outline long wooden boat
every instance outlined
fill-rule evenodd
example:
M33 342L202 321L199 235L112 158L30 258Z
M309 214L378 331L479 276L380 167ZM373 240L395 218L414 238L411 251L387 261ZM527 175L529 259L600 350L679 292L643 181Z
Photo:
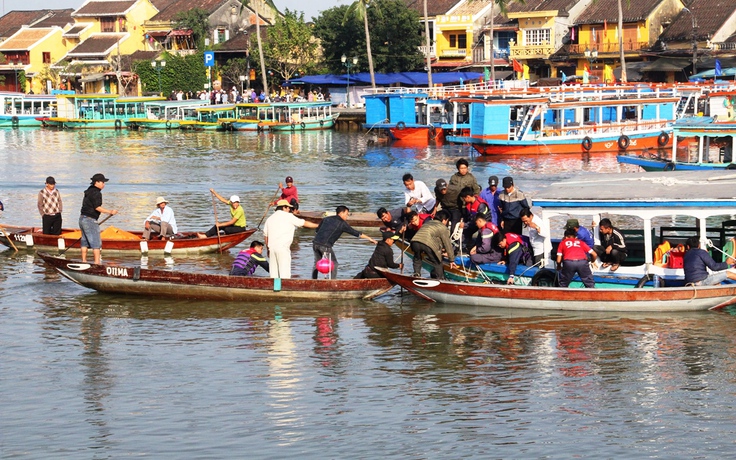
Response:
M146 117L145 102L162 101L166 98L158 97L120 97L115 94L65 94L57 96L57 115L43 120L44 126L68 129L124 129L125 121L131 118L141 118Z
M430 98L427 93L398 93L388 92L363 96L366 108L366 122L363 127L369 130L378 130L386 132L392 140L415 145L427 145L431 140L440 143L444 140L445 131L449 131L453 128L445 109L446 101ZM469 124L459 126L455 125L454 129L469 129Z
M221 131L230 130L231 124L235 119L236 115L236 109L235 104L225 104L221 105L212 105L196 109L196 119L188 120L182 120L179 127L184 130L192 130L197 131L212 130Z
M146 130L179 129L182 121L197 119L197 109L202 107L209 106L209 99L205 100L193 99L194 100L170 101L162 101L148 102L143 105L147 116L138 118L134 117L125 121L126 127L131 130L142 129Z
M133 295L162 296L168 298L245 301L279 301L283 302L355 299L370 299L387 292L393 285L384 278L355 280L356 279L284 279L278 280L262 277L247 277L212 274L192 273L153 269L147 269L135 266L104 264L96 265L74 260L69 260L44 253L39 253L45 262L67 278L85 287L106 293Z
M232 130L239 131L254 131L259 132L268 131L272 125L278 123L276 110L271 103L236 103L236 119L230 123Z
M30 95L22 93L10 92L0 92L0 128L8 128L41 127L43 118L55 115L56 97L48 95Z
M423 299L446 304L518 309L559 310L582 311L657 312L697 311L719 309L736 303L736 284L726 284L714 286L691 286L668 288L622 289L538 287L517 285L468 283L422 279L382 270L387 279Z
M346 221L349 224L353 227L372 228L378 228L384 225L375 213L361 212L352 212ZM303 211L299 211L298 217L313 223L319 224L326 217L335 215L335 212Z
M109 227L101 233L102 241L102 250L106 253L134 254L147 253L194 254L222 251L229 249L242 242L255 233L256 229L248 229L244 232L203 238L198 238L196 232L184 232L171 239L159 239L143 240L141 231L120 231L113 227ZM43 234L41 227L26 227L3 225L4 232L0 232L0 243L11 248L14 244L19 250L60 251L79 252L80 231L76 229L64 228L61 235L53 235Z
M288 132L310 130L332 129L339 114L332 114L332 103L328 101L326 102L316 102L270 103L274 111L274 123L269 125L270 131L283 132Z

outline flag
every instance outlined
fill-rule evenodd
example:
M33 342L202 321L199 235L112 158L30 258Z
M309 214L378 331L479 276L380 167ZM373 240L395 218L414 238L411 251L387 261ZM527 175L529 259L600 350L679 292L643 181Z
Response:
M523 66L515 59L514 58L512 62L513 70L516 72L523 72Z
M604 36L607 32L607 20L604 19Z
M574 27L571 28L571 33L570 37L573 42L575 41L576 33L576 28Z
M722 76L722 69L720 61L717 59L716 58L715 65L715 76Z
M596 30L593 26L592 31L591 38L593 43L596 43Z
M561 79L562 83L565 83L567 81L567 77L565 73L561 71Z

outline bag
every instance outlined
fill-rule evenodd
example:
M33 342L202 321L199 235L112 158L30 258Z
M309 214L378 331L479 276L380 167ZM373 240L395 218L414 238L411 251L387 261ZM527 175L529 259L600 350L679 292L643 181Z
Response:
M669 251L669 258L667 263L667 267L676 269L684 267L684 258L685 250L684 245L680 244L674 248Z

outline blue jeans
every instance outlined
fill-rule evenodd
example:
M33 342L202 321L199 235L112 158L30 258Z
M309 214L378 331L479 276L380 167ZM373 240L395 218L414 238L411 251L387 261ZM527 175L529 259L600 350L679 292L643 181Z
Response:
M82 235L80 247L85 247L93 249L101 249L102 242L100 236L100 229L96 219L82 214L79 219L79 224Z

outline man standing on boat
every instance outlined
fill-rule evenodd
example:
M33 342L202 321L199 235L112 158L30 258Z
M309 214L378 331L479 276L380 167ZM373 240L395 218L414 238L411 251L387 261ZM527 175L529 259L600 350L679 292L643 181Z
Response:
M520 216L524 227L528 228L528 234L533 254L533 261L535 265L539 264L542 260L544 256L544 243L546 236L542 229L542 221L540 217L533 214L529 208L526 208L521 211Z
M415 180L411 173L407 173L401 178L406 189L404 195L406 206L413 209L418 213L431 213L434 209L436 202L436 200L427 186L423 181Z
M498 198L500 194L500 190L498 190L498 176L493 175L488 178L489 187L481 191L480 196L489 206L490 210L489 218L491 222L497 226L499 225L500 202Z
M505 190L499 194L499 200L501 208L500 225L503 232L510 232L516 234L521 235L523 227L520 215L522 209L529 209L530 205L524 193L515 187L514 182L512 177L507 176L503 178L502 186Z
M293 208L292 204L287 201L282 199L276 203L276 211L266 221L263 230L266 245L268 249L270 259L269 272L271 278L276 278L287 279L291 278L291 246L296 228L300 227L313 228L317 228L317 224L306 221L297 217L289 211Z
M735 278L728 273L727 269L733 268L735 261L733 257L728 257L725 262L718 263L709 255L707 251L700 249L700 240L698 236L692 236L686 242L686 251L683 260L683 265L686 284L690 284L698 286L706 286L719 284L727 278ZM712 273L707 270L710 269Z
M100 173L96 173L91 179L91 184L84 193L79 222L79 224L82 235L80 242L82 262L87 262L88 247L93 249L94 263L98 265L101 261L101 248L102 244L100 234L100 228L97 220L102 213L114 215L119 212L114 209L109 210L101 206L103 202L101 191L105 188L105 183L110 180Z
M627 250L624 237L618 228L613 227L612 222L607 218L602 218L599 224L599 237L601 244L593 247L599 259L603 262L602 267L605 268L610 266L610 272L616 271L627 256Z
M588 259L588 253L594 262L596 258L596 252L585 243L576 237L576 233L574 228L566 228L563 240L559 243L557 253L556 263L559 274L559 283L560 287L568 287L576 273L580 278L586 288L595 288L595 283Z
M421 277L422 262L425 261L432 266L430 276L437 279L444 280L444 271L442 262L443 258L443 253L449 257L453 257L453 249L447 225L450 219L449 212L442 210L436 213L434 220L428 221L419 229L412 239L411 244L411 248L413 252L413 277ZM452 261L450 267L457 267Z
M461 209L464 205L459 196L464 189L468 187L472 188L473 194L480 194L481 188L478 184L476 179L473 174L469 172L469 164L467 160L461 157L456 163L457 172L451 177L448 186L448 190L447 194L452 198L456 200L458 209Z
M349 215L349 208L345 206L338 206L336 209L336 215L327 217L322 220L317 228L313 243L314 260L315 264L312 275L313 280L318 278L317 262L324 258L332 261L332 268L330 272L330 278L335 279L337 275L338 262L333 250L333 245L344 232L363 239L367 239L374 244L378 244L376 240L356 230L346 222Z
M43 233L50 235L60 235L62 226L62 213L63 207L60 193L55 186L56 183L54 177L50 176L46 178L45 187L41 189L38 195L37 206L42 218Z

